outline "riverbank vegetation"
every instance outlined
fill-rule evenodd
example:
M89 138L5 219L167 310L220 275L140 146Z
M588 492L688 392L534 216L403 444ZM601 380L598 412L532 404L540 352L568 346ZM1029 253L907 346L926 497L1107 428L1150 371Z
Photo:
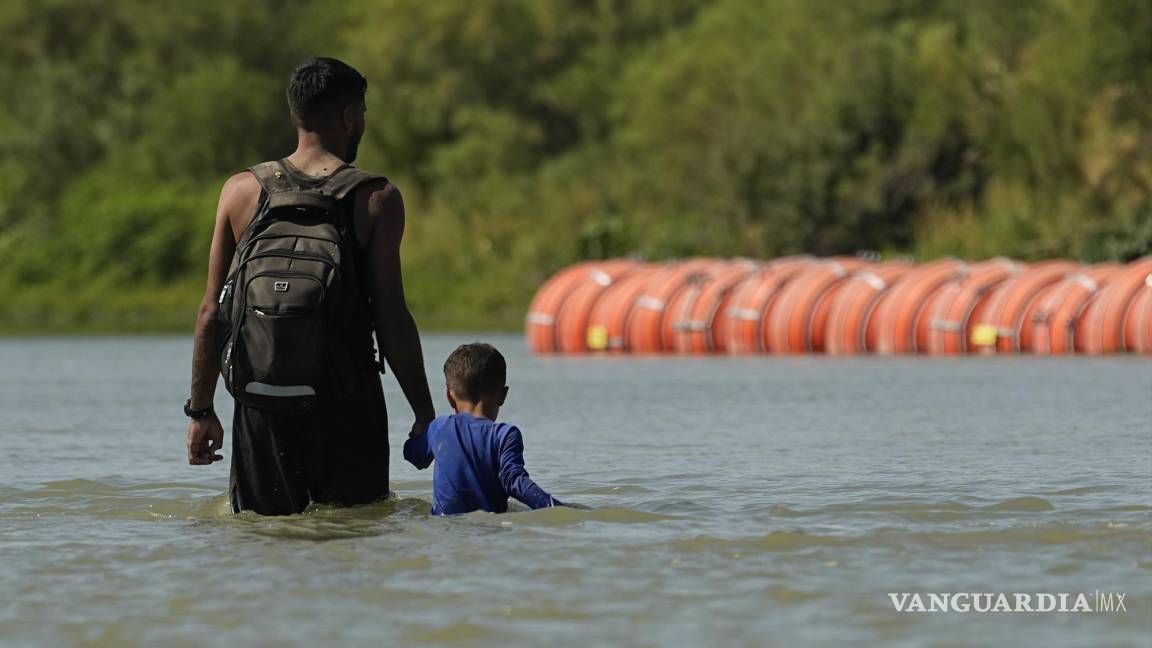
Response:
M1129 260L1152 250L1152 5L1143 0L878 1L716 0L433 2L405 1L297 2L10 0L0 10L0 231L0 330L187 330L201 295L216 194L223 179L250 164L288 154L294 143L282 89L295 64L313 54L342 57L369 77L368 126L357 164L392 177L406 195L405 279L414 313L425 327L516 327L535 289L551 272L581 258L839 254L865 249L926 259L941 256Z

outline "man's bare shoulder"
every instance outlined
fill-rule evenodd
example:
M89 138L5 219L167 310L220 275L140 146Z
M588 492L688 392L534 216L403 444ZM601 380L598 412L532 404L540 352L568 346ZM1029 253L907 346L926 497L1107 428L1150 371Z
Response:
M356 215L358 235L365 245L382 235L386 239L398 244L403 231L404 217L404 208L402 196L399 189L391 182L382 177L368 182L359 188L356 198Z
M245 170L230 177L224 184L221 190L221 204L236 202L246 203L257 201L261 190L260 185L254 174L249 171Z
M398 213L402 216L403 212L403 199L399 188L387 179L380 178L366 183L361 192L361 198L365 203L368 213L375 218L384 217Z
M261 187L258 180L251 172L246 170L230 177L223 185L220 196L217 215L219 219L223 219L230 225L225 229L231 231L234 239L238 240L252 218L261 193Z

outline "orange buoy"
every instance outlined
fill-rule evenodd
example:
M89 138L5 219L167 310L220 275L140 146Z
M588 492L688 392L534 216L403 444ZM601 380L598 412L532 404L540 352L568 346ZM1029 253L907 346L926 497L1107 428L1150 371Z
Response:
M1127 316L1125 326L1125 349L1131 352L1143 354L1152 354L1152 275L1146 278L1144 287L1140 289L1132 300Z
M818 301L813 310L810 327L810 351L821 353L826 352L827 342L827 325L833 304L845 286L845 281L843 280L833 285ZM871 262L854 259L855 263L851 264L851 271L856 272L873 266Z
M560 270L547 280L538 290L529 307L525 322L526 341L530 350L536 353L551 353L557 350L555 335L555 319L564 301L584 280L586 272L595 264L586 261Z
M1004 259L994 259L969 266L967 273L956 277L939 290L925 309L927 316L923 321L923 343L917 347L934 355L953 355L967 352L967 343L974 323L973 316L978 313L995 285L1019 273L1022 268L1015 262Z
M722 260L712 260L688 278L683 288L677 292L668 302L661 324L661 339L664 351L685 353L691 350L681 348L680 338L684 337L685 329L693 325L691 315L696 303L708 285L733 262Z
M852 271L867 264L857 258L814 262L801 269L781 290L771 314L764 327L764 348L780 354L820 351L824 349L824 328L827 318L827 308L820 308L827 302L831 292L849 276ZM821 318L817 324L815 316L817 309L821 310Z
M1091 298L1110 277L1121 270L1121 266L1114 264L1101 264L1069 273L1060 281L1045 288L1037 297L1038 306L1032 316L1025 321L1022 330L1031 329L1029 351L1039 355L1060 355L1071 353L1074 348L1075 325Z
M1020 351L1020 330L1025 324L1025 317L1044 288L1061 280L1069 273L1078 270L1077 264L1064 261L1055 261L1032 265L1016 276L997 285L989 296L981 313L976 318L969 337L969 349L975 352L988 353L1007 353Z
M1045 294L1061 281L1053 283L1049 284L1040 289L1024 309L1018 336L1017 352L1031 352L1033 347L1032 324L1038 316ZM1085 271L1085 267L1074 263L1068 274ZM1093 274L1096 270L1087 270L1088 274Z
M713 260L700 258L669 264L667 272L655 277L649 283L643 295L638 298L629 317L626 329L627 347L632 353L656 353L665 349L663 337L664 328L663 323L668 304L679 292L692 282L697 281L696 276Z
M1124 350L1125 323L1129 308L1139 291L1145 286L1152 271L1152 257L1146 257L1130 263L1121 273L1116 275L1093 296L1076 325L1075 349L1079 352L1091 354L1111 353Z
M583 275L583 281L571 291L557 312L554 324L554 337L558 352L573 354L584 353L589 350L587 333L589 316L596 302L613 283L628 275L640 266L639 262L629 260L605 262L591 267Z
M727 307L736 286L761 267L760 263L748 260L736 260L716 267L710 280L702 285L686 316L682 316L674 322L676 350L682 353L702 354L724 352L724 336L718 332L725 328L728 320Z
M902 277L915 267L906 262L889 262L856 272L842 283L842 287L828 300L829 307L824 339L826 352L835 355L842 355L862 353L868 350L870 343L874 345L874 338L869 342L867 334L868 325L880 296Z
M621 352L626 350L626 338L627 322L635 303L644 292L653 277L665 271L664 265L641 264L633 272L607 286L590 310L585 331L585 344L590 351L601 352Z
M923 312L933 294L959 273L966 272L967 265L954 259L942 259L919 267L883 296L873 316L876 320L876 352L883 354L896 354L913 353L917 352L918 332Z
M766 264L735 287L727 308L727 326L719 344L730 353L751 353L763 351L763 334L764 322L781 287L803 268L814 261L808 257L786 257Z
M707 270L703 270L689 277L682 289L677 292L669 301L664 311L661 324L661 342L664 346L662 350L672 352L678 352L677 338L679 337L679 328L681 322L687 321L695 302L710 279L710 275Z
M1071 350L1074 322L1089 299L1098 289L1098 283L1082 272L1070 272L1061 280L1042 289L1036 299L1037 306L1031 318L1026 318L1020 331L1030 330L1031 343L1029 349L1033 353L1039 355L1063 355Z

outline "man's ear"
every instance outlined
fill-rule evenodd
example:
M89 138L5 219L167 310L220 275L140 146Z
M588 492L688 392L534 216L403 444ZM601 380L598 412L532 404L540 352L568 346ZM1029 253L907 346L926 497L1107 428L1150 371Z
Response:
M350 104L343 109L341 117L341 126L345 133L351 134L355 130L356 124L356 114L358 107L354 104Z
M507 396L509 392L509 386L504 386L501 393L498 404L500 406L504 406Z
M456 404L456 400L453 393L452 393L451 389L447 388L445 390L445 394L451 408L455 411L457 406Z

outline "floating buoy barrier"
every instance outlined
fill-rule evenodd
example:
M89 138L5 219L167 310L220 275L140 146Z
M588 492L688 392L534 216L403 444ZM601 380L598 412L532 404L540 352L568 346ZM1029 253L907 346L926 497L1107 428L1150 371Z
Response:
M949 257L924 264L848 257L823 258L796 256L771 260L696 258L656 263L627 259L583 262L561 269L543 283L532 300L524 325L528 348L538 354L820 354L924 354L939 355L1032 353L1042 355L1134 353L1152 355L1152 256L1125 264L1107 263L1088 265L1059 260L1029 264L1001 258L971 263Z
M834 355L854 355L876 348L876 325L870 325L875 319L872 315L881 296L906 273L915 267L906 262L890 262L856 272L844 282L831 306L825 332L825 352Z
M858 260L829 260L812 264L785 284L781 289L771 316L766 323L765 348L776 354L787 354L823 352L825 344L825 330L830 302L844 281L853 271L866 264Z
M1083 321L1082 314L1094 295L1117 274L1122 271L1123 266L1112 264L1103 264L1067 274L1062 280L1048 287L1037 299L1039 306L1031 322L1031 352L1040 355L1062 355L1073 352L1077 322ZM1025 322L1025 330L1029 329L1029 323Z
M1078 264L1062 261L1052 261L1029 266L1016 276L996 286L991 292L973 331L972 342L977 352L986 354L1009 353L1030 350L1021 346L1021 330L1029 319L1029 314L1038 312L1038 297L1046 288L1058 282L1079 269Z
M922 350L926 346L928 318L926 314L928 304L934 294L949 283L962 277L969 271L965 263L954 259L943 259L920 267L907 274L888 291L882 297L874 316L877 320L876 341L875 352L881 354L906 354ZM924 333L919 335L922 320Z
M669 352L673 350L674 336L670 330L672 322L677 316L675 304L679 295L704 279L707 275L706 269L716 261L709 259L693 259L666 265L663 271L653 276L648 282L642 295L632 304L626 328L626 349L633 353L654 353Z
M632 306L643 293L652 277L663 270L659 267L645 265L607 287L592 307L588 318L586 334L586 346L589 351L598 352L622 352L626 346L625 336L627 329L628 319L632 312ZM541 351L533 343L533 339L529 336L529 346L534 351Z
M1133 262L1114 276L1093 295L1078 324L1079 338L1075 340L1075 348L1077 352L1095 355L1125 351L1125 321L1131 307L1136 304L1139 293L1147 284L1149 276L1152 272L1152 257Z
M690 354L721 353L726 352L726 337L721 333L727 329L729 318L729 307L733 294L733 289L762 267L759 263L751 260L740 259L734 261L717 263L710 277L694 288L695 293L690 305L685 304L683 312L673 324L675 335L675 350L680 353Z
M969 341L987 303L986 294L1001 283L1019 274L1023 268L1012 260L996 259L969 266L933 295L930 305L926 310L928 317L926 334L923 341L926 352L933 355L953 355L967 353L969 349Z
M637 269L640 264L629 261L615 261L588 267L578 275L578 284L563 298L555 317L553 333L556 349L563 353L582 353L588 351L587 332L590 312L593 306L608 288Z
M1145 280L1145 286L1141 288L1131 303L1125 325L1125 338L1126 350L1136 353L1147 354L1152 354L1152 274Z

